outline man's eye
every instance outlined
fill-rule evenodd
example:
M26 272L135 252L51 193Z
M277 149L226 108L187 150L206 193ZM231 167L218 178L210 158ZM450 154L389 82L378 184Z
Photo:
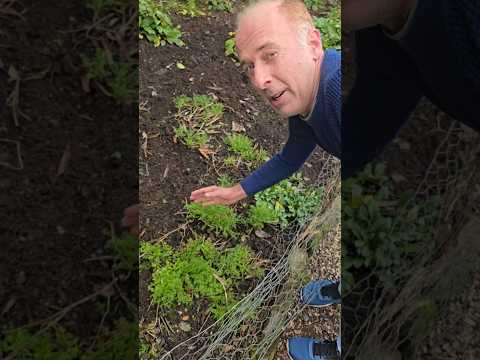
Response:
M271 52L267 54L267 59L270 60L276 57L278 53L279 52Z
M250 73L254 68L254 64L244 64L242 70L246 73Z

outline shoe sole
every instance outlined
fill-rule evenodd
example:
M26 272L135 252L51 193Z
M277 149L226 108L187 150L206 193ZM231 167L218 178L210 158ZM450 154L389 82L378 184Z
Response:
M339 304L341 305L341 303L333 303L321 305L317 305L306 303L303 298L302 288L301 290L300 288L300 299L301 303L307 306L316 308L320 308L327 307L332 305Z
M287 356L288 356L290 360L296 360L294 359L290 356L289 349L289 342L287 339L287 345L286 343L287 351Z

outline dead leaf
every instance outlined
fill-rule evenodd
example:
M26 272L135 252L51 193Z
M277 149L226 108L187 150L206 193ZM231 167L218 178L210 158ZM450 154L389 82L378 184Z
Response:
M232 131L235 132L244 132L246 131L245 127L241 124L234 121L232 121Z
M181 322L179 323L179 327L182 331L186 332L190 332L191 330L191 325L189 323L185 322Z
M184 321L186 321L190 319L189 315L187 314L185 314L181 316L181 320Z
M397 173L393 173L391 176L394 181L394 182L398 183L400 182L408 180L401 174Z
M209 159L209 155L214 154L215 152L215 151L206 146L203 146L198 149L200 153L205 159Z
M401 150L405 150L406 151L410 150L411 146L409 142L405 141L406 140L399 139L398 141L398 145Z
M63 174L65 171L67 167L71 157L71 144L69 141L66 146L59 164L58 166L56 175L57 177Z
M16 298L13 297L7 302L3 309L1 315L0 313L0 318L7 314L9 310L13 307L16 302Z
M146 132L144 131L142 131L142 137L144 140L144 141L141 146L142 149L144 153L144 158L147 159L148 157L147 146L148 148L148 136Z
M86 75L85 75L81 77L81 86L84 92L86 93L90 93L91 89L90 88L90 78Z
M256 230L255 233L256 236L263 239L270 238L271 236L270 234L264 231L259 229L260 230Z

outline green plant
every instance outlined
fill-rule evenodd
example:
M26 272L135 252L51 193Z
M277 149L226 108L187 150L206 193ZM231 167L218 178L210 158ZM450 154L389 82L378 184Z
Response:
M138 77L138 69L127 63L114 62L111 67L111 77L107 78L106 82L112 97L120 103L130 103L138 100L138 89L136 85Z
M178 305L190 306L195 298L205 299L209 300L209 309L217 320L237 302L232 292L232 288L235 282L243 279L248 276L262 276L263 269L255 268L251 251L243 245L221 251L214 246L210 241L202 237L187 241L186 246L179 251L172 251L168 245L156 245L142 246L141 251L145 251L144 259L148 262L153 271L152 282L149 287L154 302L162 306L173 308ZM154 249L157 246L159 250Z
M239 58L237 52L235 38L235 32L228 32L229 38L225 41L224 46L224 52L226 56L231 58L236 64L239 64Z
M138 357L139 339L138 323L135 321L128 321L123 318L121 318L114 323L114 327L110 330L104 330L100 335L98 339L98 345L93 349L87 350L80 360L98 360L135 359Z
M379 277L385 286L393 286L394 274L398 272L400 267L408 267L409 262L420 249L424 249L425 244L434 245L432 240L438 216L438 198L433 198L428 201L412 201L409 193L396 195L392 191L392 180L386 175L382 163L368 166L354 178L348 180L342 183L342 275L347 290L355 281L350 270L362 267L379 269Z
M230 151L234 153L239 155L243 160L247 162L247 166L250 167L257 165L265 161L268 157L268 153L263 149L255 149L252 140L248 137L244 135L238 134L232 134L227 136L225 142L228 146Z
M334 48L338 50L341 48L341 21L340 17L341 11L339 6L332 8L326 17L314 17L314 23L316 27L320 30L322 38L322 43L324 48Z
M208 95L194 95L190 97L184 95L174 98L175 106L180 114L189 119L193 118L203 126L206 126L218 120L223 116L224 106L214 98Z
M37 360L49 359L56 360L63 360L78 359L80 352L80 348L77 340L70 334L60 328L56 328L53 332L47 333L32 333L25 329L17 329L7 332L4 339L0 344L0 355L15 355L14 359Z
M231 0L208 0L208 8L211 10L231 12L233 11L233 5Z
M81 56L83 65L87 71L87 77L88 81L95 80L105 94L113 98L120 103L130 103L138 100L138 90L137 86L138 68L135 64L131 63L121 62L115 59L109 59L106 51L101 48L97 48L94 55L91 57L84 55Z
M231 187L235 184L233 180L227 175L223 175L219 177L218 182L219 186L222 187Z
M200 130L196 132L185 125L183 123L174 129L175 135L180 141L190 148L197 148L202 146L206 144L209 139L208 134Z
M214 124L223 116L224 105L207 95L195 95L191 97L183 95L175 98L174 100L177 111L176 117L179 124L175 129L175 134L180 141L191 148L196 148L207 144L209 139L208 133L214 131L218 126Z
M207 228L212 230L217 234L221 234L224 236L236 236L236 226L241 222L238 216L231 207L222 205L211 205L205 206L195 203L190 203L185 205L187 212L187 217L190 218L200 220Z
M108 58L106 52L101 48L95 48L95 55L91 58L81 53L81 57L84 67L88 70L87 75L89 79L96 79L103 80L107 76L108 72Z
M307 8L312 11L317 12L324 9L325 7L325 0L304 0L304 2Z
M287 179L284 180L270 188L263 191L255 195L256 204L261 204L262 207L268 207L277 214L277 219L282 228L288 227L290 223L294 221L301 224L305 222L320 206L323 198L323 188L307 187L299 173Z
M114 327L110 330L103 328L103 330L96 339L96 346L92 348L89 343L88 349L86 344L81 344L76 338L61 327L56 327L52 330L32 332L28 330L19 328L6 332L5 336L0 343L0 357L24 360L96 360L135 359L138 354L138 323L134 322L129 322L123 318L115 322Z
M258 202L254 205L250 206L248 214L247 223L251 225L255 229L262 229L265 224L274 224L278 223L279 219L278 214L276 210L269 206L264 202Z
M238 158L234 156L228 156L222 160L225 166L230 167L236 168L238 165L241 159Z
M138 270L138 240L135 236L128 234L123 234L119 237L113 235L106 245L106 249L113 253L115 257L114 269L119 270L130 271L134 271Z
M140 0L139 5L139 35L140 39L145 38L156 46L170 44L174 44L178 46L183 46L185 45L181 38L182 33L181 32L180 26L174 26L168 14L157 4L152 0Z

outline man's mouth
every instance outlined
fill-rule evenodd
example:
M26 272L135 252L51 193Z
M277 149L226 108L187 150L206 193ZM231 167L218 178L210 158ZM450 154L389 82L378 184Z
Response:
M286 91L285 89L284 91L282 91L270 97L270 100L273 102L275 102L279 100Z

